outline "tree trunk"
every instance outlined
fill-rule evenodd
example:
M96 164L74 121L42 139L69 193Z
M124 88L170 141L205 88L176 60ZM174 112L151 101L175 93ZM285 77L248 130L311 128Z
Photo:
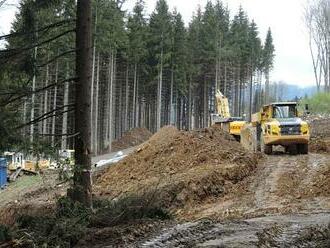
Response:
M250 88L249 93L250 91L249 98L249 114L248 119L251 123L252 111L252 107L253 91L253 69L251 69L250 82Z
M27 103L26 99L24 99L23 108L23 116L22 123L26 123L27 122L26 118L27 112ZM22 135L25 135L26 133L26 129L24 128L26 127L22 128Z
M44 95L44 107L43 112L44 114L48 112L48 90L45 90ZM46 88L48 86L49 74L49 65L47 65L46 68L45 85ZM43 134L47 134L47 125L48 119L44 119L46 120L43 120L43 127L42 132Z
M94 111L94 82L95 68L96 50L95 41L94 39L93 51L92 66L91 83L91 108L90 106L91 111L90 115L91 117L90 121L91 131L91 150L92 154L95 154L94 135L94 131L93 133L94 127L94 122L95 118L93 113Z
M99 109L99 83L100 65L100 55L98 52L97 61L97 66L96 83L96 87L95 91L96 95L95 100L95 112L94 116L95 120L94 135L94 145L95 153L97 156L99 147L98 132L98 127Z
M109 105L109 144L108 151L110 152L112 149L113 131L113 86L114 82L115 66L115 53L113 50L111 57L111 71L110 82Z
M92 205L91 163L91 127L90 123L91 93L91 70L92 48L91 21L92 17L91 4L91 0L77 0L77 7L76 32L76 73L78 78L76 83L75 96L75 130L78 134L75 138L75 167L73 181L73 188L68 190L68 194L71 199L75 201L79 201L87 207L91 207Z
M135 63L134 66L134 74L133 91L133 102L132 107L133 123L133 127L136 127L137 122L136 117L136 97L137 81L137 63Z
M266 77L265 86L265 101L264 99L265 104L268 104L269 102L269 69L267 69L265 73L265 79Z
M257 110L259 110L263 104L264 103L263 100L264 100L262 94L262 83L263 75L261 71L260 70L259 81L259 99L258 103L259 105L257 106Z
M162 89L163 65L163 48L161 51L161 59L160 63L159 78L158 84L157 99L157 119L156 124L157 122L156 130L158 131L160 129L161 125L161 115L162 105L161 107L162 101Z
M33 91L31 98L31 114L30 121L32 122L34 120L35 110L35 95L36 81L36 66L35 64L33 70L32 87L32 93ZM33 143L34 139L34 126L33 122L30 126L30 143ZM35 62L36 61L37 53L37 47L35 47L34 52L34 60Z
M203 127L207 127L208 125L208 109L207 92L207 82L205 76L204 78L204 89L203 93L204 93L203 101L204 105L203 110L204 115L203 122Z
M219 68L218 61L218 57L216 58L215 73L215 88L217 91L218 87L218 76L219 78L218 73Z
M95 128L96 122L97 114L94 114L94 83L96 56L96 39L98 15L98 6L96 3L95 10L95 19L94 28L95 26L94 33L95 33L93 45L93 51L92 66L91 85L91 132L91 152L96 155L97 153L96 146L97 138L94 136L97 135L97 132L95 132L96 126ZM95 101L98 101L98 98L95 98Z
M192 102L192 92L190 91L192 91L191 87L192 89L191 83L192 85L192 76L190 76L188 88L188 129L191 130L192 130L192 105L193 107Z
M106 98L105 115L104 119L105 123L105 137L104 147L108 147L109 146L110 134L110 129L109 131L110 123L110 116L109 118L110 112L110 105L111 87L112 68L112 50L109 57L107 72L107 88L106 86L107 91Z
M329 21L330 15L330 11L328 11L328 15L327 19L328 23L327 42L327 76L328 74L327 87L326 92L330 92L330 29L329 25L330 19ZM329 5L328 6L329 8Z
M234 101L235 104L233 105L235 106L234 110L234 114L236 117L239 113L239 94L238 96L239 90L239 69L237 68L235 73L234 82L235 87L234 89L235 93L234 91L235 96Z
M116 138L121 137L122 132L123 128L122 127L123 121L123 117L126 118L120 113L126 113L123 110L123 86L120 82L119 84L119 88L118 103L118 107L117 111L118 115L115 121L117 121L117 132Z
M174 70L172 67L171 73L171 77L170 94L170 101L169 108L170 106L169 113L169 124L173 125L173 118L174 120L173 115L173 92L174 76Z
M55 142L56 124L56 114L55 110L57 106L57 86L55 86L54 91L53 107L54 113L53 112L54 116L52 118L52 140L51 142L53 148L55 146ZM55 78L55 84L57 84L58 80L58 60L56 61Z
M225 63L224 66L224 91L223 93L226 97L227 95L227 67Z
M136 86L136 109L135 113L136 125L135 127L139 127L139 78L137 75Z
M129 129L128 126L128 121L129 115L128 111L129 103L129 67L127 63L126 78L125 95L125 113L124 120L125 118L124 127L124 131L127 131Z
M64 85L64 92L63 111L62 128L62 136L61 149L63 150L67 149L67 144L68 118L68 108L69 92L69 83L67 80ZM67 61L66 70L66 78L69 78L69 65Z

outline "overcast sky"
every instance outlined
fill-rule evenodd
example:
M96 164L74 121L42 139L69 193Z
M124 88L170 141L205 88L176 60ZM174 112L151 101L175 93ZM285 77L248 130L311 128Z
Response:
M254 19L258 26L260 31L260 36L264 41L268 27L272 28L276 56L275 58L274 69L271 74L271 81L283 81L294 84L305 86L314 84L314 80L312 66L309 51L307 34L303 22L303 4L306 0L223 0L224 3L228 5L232 15L236 14L239 6L242 5L243 9L247 12L250 19ZM175 7L182 15L187 25L190 20L192 15L196 10L198 5L205 6L207 0L167 0L171 10ZM15 5L20 0L7 0L6 6L0 8L0 34L6 34L10 29L10 24L13 19L16 10ZM156 0L145 0L147 13L151 13L155 6ZM131 10L136 0L126 0L124 7Z

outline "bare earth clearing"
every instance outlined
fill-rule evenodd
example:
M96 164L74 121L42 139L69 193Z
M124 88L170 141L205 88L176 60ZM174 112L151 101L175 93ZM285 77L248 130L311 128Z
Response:
M105 170L103 175L98 176L95 187L95 195L102 198L115 199L122 196L143 192L149 189L157 192L156 200L170 210L175 219L166 221L153 221L149 220L112 227L93 229L76 247L330 247L330 156L326 142L326 150L312 147L312 152L307 155L290 156L279 151L269 156L262 156L249 153L233 140L216 128L190 132L180 132L168 127L154 136L121 162ZM0 194L1 201L0 210L1 221L9 223L12 216L23 211L38 215L51 210L58 196L65 194L66 185L59 185L54 175L50 177L47 174L43 177L46 183L42 183L40 177L35 184L29 184L29 180L15 183ZM330 125L330 120L313 121L313 145L318 146L319 142L328 139L330 135L323 130ZM17 195L17 189L24 189Z
M206 205L202 208L191 209L188 214L189 218L203 220L175 225L164 229L158 234L152 236L139 244L139 246L146 247L276 247L327 247L330 243L329 236L321 236L318 244L315 240L309 243L307 239L303 239L306 232L318 225L326 228L330 221L330 192L329 188L330 182L330 155L313 154L300 156L282 155L274 155L265 157L258 167L256 174L243 181L232 194Z

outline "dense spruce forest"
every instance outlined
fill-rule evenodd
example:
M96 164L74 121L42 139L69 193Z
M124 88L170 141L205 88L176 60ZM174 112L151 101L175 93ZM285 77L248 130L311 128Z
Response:
M264 103L270 101L269 88L269 80L274 58L274 47L270 28L266 37L260 37L257 25L241 7L237 13L233 13L220 1L208 1L204 7L197 7L189 23L185 24L181 15L176 9L170 10L166 0L158 0L155 8L150 16L146 15L144 1L138 0L131 12L123 10L123 1L103 0L93 0L93 65L91 99L92 153L98 154L110 151L112 141L120 137L126 131L135 127L145 127L154 132L163 126L171 124L187 130L208 126L210 113L215 113L215 93L218 89L229 98L232 115L237 116L249 115L251 111L256 111ZM0 144L0 149L9 149L8 144L34 144L35 149L42 149L47 144L60 149L73 148L75 135L74 122L75 47L75 0L47 1L22 0L10 33L0 38L5 41L6 47L0 51L0 115L0 127L3 138Z

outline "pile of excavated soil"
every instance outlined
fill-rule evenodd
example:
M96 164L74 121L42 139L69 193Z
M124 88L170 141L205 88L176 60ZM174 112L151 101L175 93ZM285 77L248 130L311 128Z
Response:
M317 170L312 176L312 178L309 184L305 189L304 194L308 196L319 196L330 197L330 161L319 168Z
M235 184L250 174L256 166L258 160L258 156L246 150L228 134L222 131L219 127L215 126L204 129L192 131L179 131L174 127L170 126L166 126L144 143L133 153L120 162L108 168L97 180L94 189L96 195L106 197L112 199L125 196L132 194L140 194L148 192L153 192L154 199L150 199L161 201L162 206L171 208L188 206L190 204L194 204L223 195Z
M328 138L316 137L318 138L311 138L309 147L310 151L317 153L330 153L330 137Z
M309 148L311 152L320 153L330 153L330 118L324 118L319 117L321 118L315 118L310 122L311 128L311 138Z
M124 133L122 137L112 142L112 151L117 151L125 149L134 146L138 145L144 142L149 139L152 135L150 131L145 128L134 128Z

